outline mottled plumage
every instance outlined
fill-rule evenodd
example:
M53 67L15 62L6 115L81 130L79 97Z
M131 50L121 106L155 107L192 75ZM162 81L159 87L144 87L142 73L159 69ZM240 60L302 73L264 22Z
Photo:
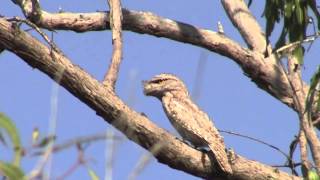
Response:
M173 75L169 74L161 74L157 75L148 81L144 81L144 94L148 96L155 96L161 101L166 114L169 119L171 123L182 137L190 142L194 145L198 147L208 146L215 156L220 167L224 171L228 173L232 172L231 166L228 162L228 160L223 139L219 134L213 123L209 118L207 114L200 110L198 106L194 104L189 96L187 89L184 84L180 79Z

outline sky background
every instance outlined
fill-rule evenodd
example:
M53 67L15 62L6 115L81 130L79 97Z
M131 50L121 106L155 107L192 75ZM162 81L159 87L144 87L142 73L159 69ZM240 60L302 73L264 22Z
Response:
M189 44L180 43L164 38L138 34L125 31L123 35L124 47L123 52L124 56L116 89L118 95L134 109L139 112L143 112L155 123L171 132L176 133L164 114L160 103L157 99L144 96L141 81L163 72L175 74L182 78L191 92L194 88L199 60L201 55L208 58L204 61L203 76L199 87L200 95L197 99L197 103L214 121L216 126L220 129L233 131L264 140L288 153L290 144L298 130L297 116L291 109L260 89L245 76L237 64L227 58ZM6 51L0 55L0 111L13 119L20 132L24 146L30 145L33 127L39 127L41 133L46 134L49 124L52 89L54 85L53 81L37 69L33 69L15 55ZM216 31L219 20L224 27L225 35L245 46L239 34L230 22L219 1L203 0L200 4L193 1L175 0L177 1L164 0L162 1L122 1L123 7L131 10L148 11L160 16L194 25L199 27ZM79 33L68 31L58 31L54 36L54 41L73 62L83 68L97 79L102 80L109 64L112 53L111 35L110 31ZM108 130L120 135L121 133L106 123L92 110L73 96L63 88L59 88L58 97L57 128L57 144L78 136L84 136L104 132ZM270 165L283 164L286 160L280 153L264 145L234 136L223 134L227 147L233 149L237 153L249 159L256 160ZM141 157L148 152L133 142L126 140L117 144L114 156L113 173L113 179L126 179L133 170ZM57 12L60 8L65 11L78 12L93 12L99 10L108 10L108 6L105 0L56 0L52 1L42 0L41 5L44 10L51 12ZM160 179L199 179L186 173L169 168L153 159L137 179L146 180L151 178ZM86 149L85 156L91 160L88 164L103 180L105 175L105 142L101 141L93 143ZM61 175L76 161L77 155L76 147L53 155L52 180ZM317 65L319 42L315 41L305 57L304 79L308 82ZM19 7L15 5L9 0L0 0L0 14L6 16L23 16ZM264 29L265 21L261 17L263 10L264 3L254 0L250 9ZM84 166L65 179L90 179ZM23 161L23 169L28 172L33 169L36 163L37 158L25 157ZM0 145L0 159L10 160L12 156L6 147ZM279 34L279 27L271 39L274 43Z

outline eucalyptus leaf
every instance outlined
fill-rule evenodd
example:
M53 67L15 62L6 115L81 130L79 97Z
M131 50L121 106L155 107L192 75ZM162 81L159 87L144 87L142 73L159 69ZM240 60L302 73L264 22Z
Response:
M21 143L19 134L17 129L15 125L11 119L6 116L2 113L0 113L0 129L2 129L6 132L12 143L14 152L15 152L14 160L13 161L14 165L19 166L20 166L21 154Z
M7 178L7 179L12 180L26 180L24 173L20 168L12 164L7 163L2 161L0 161L0 174Z
M308 172L308 180L320 180L320 178L318 174L315 172L317 171L311 170L309 171Z
M300 4L300 0L295 0L295 13L297 21L299 25L303 25L304 18L304 14L302 5Z
M300 47L295 48L293 52L293 55L297 58L298 62L300 65L303 64L303 59L304 51L302 46L298 46Z
M320 79L320 66L318 66L317 70L313 75L310 81L310 86L307 97L306 104L306 110L308 114L309 118L311 115L311 113L312 109L311 108L313 103L316 90L318 84ZM319 98L318 100L318 107L319 105Z

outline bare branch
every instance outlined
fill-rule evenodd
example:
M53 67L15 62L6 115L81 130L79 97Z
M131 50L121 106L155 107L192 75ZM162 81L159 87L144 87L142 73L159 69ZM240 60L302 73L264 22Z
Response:
M74 139L71 139L59 144L54 145L52 148L52 152L56 153L57 152L61 151L76 145L78 144L91 143L95 141L103 140L113 138L111 139L118 140L123 140L123 138L119 136L114 136L110 134L104 133L99 133L101 134L96 134L82 137L78 137ZM41 152L37 152L33 154L36 155L42 154ZM42 148L39 146L34 146L37 148Z
M262 54L266 52L267 48L267 44L265 36L260 26L248 8L244 0L221 0L221 2L229 18L235 27L238 29L249 48Z
M230 131L222 130L217 130L220 132L233 135L241 137L252 140L253 141L263 144L277 151L287 158L288 161L292 161L292 159L283 151L279 148L264 141L257 138L252 137L238 133Z
M124 30L128 30L139 33L152 35L160 37L164 37L181 42L189 43L209 50L228 57L241 66L246 76L247 74L258 86L295 110L297 110L293 102L292 92L283 71L278 66L277 58L272 53L268 58L264 58L263 54L260 53L265 51L265 40L263 34L257 35L249 30L243 34L254 35L252 39L250 38L251 46L257 48L255 53L242 47L237 43L220 33L198 28L188 24L183 23L160 17L149 12L139 12L130 10L122 9L123 19L122 26ZM36 24L43 28L49 29L72 30L78 32L92 31L99 30L104 30L110 28L110 20L108 12L85 13L70 13L66 12L58 13L50 13L41 10L41 18L37 18ZM236 6L231 6L228 8L240 10L247 9L246 5L237 0ZM259 26L249 12L245 17L251 21L255 29L261 31ZM305 85L305 89L309 88ZM224 3L229 4L229 1Z
M104 78L103 84L107 86L111 86L111 87L114 91L115 87L115 83L118 76L119 69L122 58L122 15L121 4L120 0L108 0L109 5L110 9L110 25L112 32L112 36L113 50L111 64L110 62L109 68Z
M304 132L301 127L300 130L298 138L300 146L300 150L301 164L301 171L304 177L307 177L308 173L308 169L309 170L311 169L311 165L308 159L308 155L307 140Z
M221 174L216 171L218 165L211 162L206 154L190 147L153 123L146 117L132 110L117 97L110 89L105 87L79 67L73 64L64 56L56 52L50 53L50 49L28 34L16 28L13 28L11 23L0 17L0 46L14 53L32 67L36 68L46 74L54 80L56 72L60 69L64 69L61 79L60 84L76 97L85 103L94 110L109 123L124 133L130 139L146 149L150 149L154 145L165 141L164 145L160 151L155 156L159 161L175 169L181 170L199 177L207 178L212 177L218 177L223 178ZM234 173L232 179L281 179L287 180L302 179L258 162L248 160L234 153L230 153L229 156L232 167ZM53 61L51 57L55 57Z
M292 94L287 81L282 71L277 64L276 57L272 55L266 59L259 53L255 53L242 47L237 43L223 35L219 33L208 30L202 29L183 23L159 17L149 12L140 12L123 9L123 29L133 31L139 33L145 33L161 37L165 37L171 39L181 42L189 43L209 50L228 57L238 64L240 65L246 75L250 77L257 85L278 99L282 102L295 109L292 98ZM82 32L96 30L103 30L109 28L109 14L100 12L94 13L61 13L51 14L43 11L41 21L38 25L44 28L51 29L73 30L77 32Z
M306 102L307 94L305 89L304 88L304 82L302 81L301 74L301 66L296 56L295 57L291 51L288 56L288 76L289 82L293 92L295 105L298 107L298 115L300 122L300 127L304 134L306 138L311 151L312 156L315 163L316 169L318 173L319 175L320 173L320 141L317 136L317 134L313 125L314 124L309 121L308 115L306 112ZM301 154L302 159L303 157L304 159L306 155ZM303 165L305 165L305 160L303 160ZM304 140L301 138L299 138L299 140ZM300 142L301 144L304 142Z
M30 21L26 19L23 19L19 17L11 17L13 18L8 18L6 19L10 22L24 23L26 24L39 33L44 40L52 47L52 49L60 53L62 53L62 52L58 47L53 41L53 40L48 37L45 32L44 32L36 25Z

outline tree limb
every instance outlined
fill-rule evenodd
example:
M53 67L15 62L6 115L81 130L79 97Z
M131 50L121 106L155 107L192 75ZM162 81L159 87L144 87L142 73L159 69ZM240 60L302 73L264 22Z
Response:
M115 84L117 79L121 61L122 59L122 15L121 4L120 0L108 0L109 5L110 9L110 25L112 32L112 38L113 50L111 64L110 62L109 68L104 78L103 83L105 85L111 86L112 89L115 90Z
M307 141L310 148L314 163L315 163L315 167L319 175L320 173L320 142L318 138L312 123L310 123L308 116L306 112L306 101L307 93L303 87L304 87L304 82L302 81L301 74L301 66L296 56L295 57L291 51L288 56L288 76L289 82L294 93L294 102L298 108L298 115L300 123L300 127L303 132L305 132L301 135L305 135ZM298 139L301 141L301 138Z
M267 49L267 44L266 39L264 33L255 18L249 10L245 1L241 0L221 0L221 2L229 18L235 27L238 29L249 48L262 54L264 54Z
M266 58L261 54L263 47L260 45L264 36L262 33L257 40L253 38L250 44L261 50L261 51L254 52L240 46L238 43L219 33L195 27L191 25L160 17L149 12L139 12L130 10L122 9L123 21L122 23L123 29L139 33L153 35L191 44L210 50L224 56L228 57L235 62L240 65L246 75L252 79L258 86L285 104L297 111L297 107L294 106L292 92L290 86L281 68L279 68L277 58L272 54ZM41 18L31 18L37 20L36 24L43 28L61 30L72 30L76 32L81 32L103 30L110 28L110 23L109 12L83 13L71 13L67 12L55 13L49 13L39 9ZM40 4L33 4L28 0L23 4L19 4L25 13L26 17L32 15L30 6L35 6L40 8ZM249 19L255 27L261 31L255 20L250 17ZM246 5L239 3L242 9L246 9ZM243 30L244 34L250 34L250 31ZM230 9L236 9L237 6L230 6ZM306 85L304 88L309 89Z
M266 59L265 59L263 54L254 52L242 47L237 43L222 34L208 30L198 28L191 25L159 17L149 12L140 12L122 9L123 19L123 29L139 33L152 35L160 37L165 37L170 39L195 45L209 50L230 58L235 62L240 65L246 75L250 77L258 86L292 108L295 109L292 97L292 93L287 81L281 69L279 69L275 56L271 55ZM109 13L100 12L92 13L70 13L66 12L60 13L48 13L42 10L40 22L37 25L47 29L68 30L72 30L76 32L83 32L109 29Z

